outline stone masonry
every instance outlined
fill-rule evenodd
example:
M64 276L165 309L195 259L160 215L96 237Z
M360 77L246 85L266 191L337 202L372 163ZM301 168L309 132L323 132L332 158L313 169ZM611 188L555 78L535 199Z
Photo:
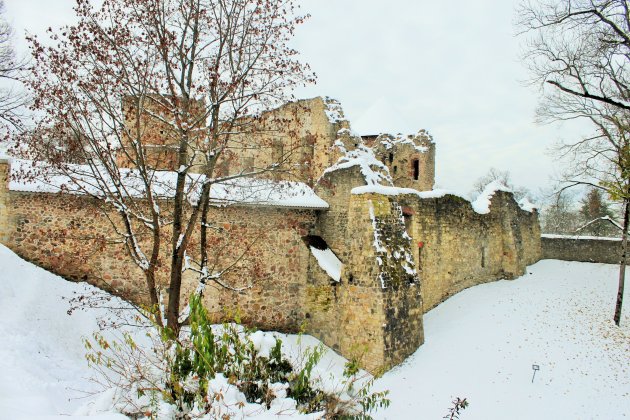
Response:
M457 292L471 286L503 278L514 278L525 273L525 267L541 258L540 231L536 212L523 211L508 192L495 191L488 214L477 214L469 202L455 195L419 192L433 189L436 145L426 131L407 137L381 135L363 139L352 132L336 100L318 98L286 105L251 123L272 126L275 118L294 121L295 130L265 132L261 141L269 147L249 151L247 156L237 156L223 166L226 173L242 170L244 165L265 165L281 156L288 169L281 177L312 184L318 196L329 204L329 209L274 206L270 204L216 207L211 210L210 221L217 228L209 243L218 262L241 254L243 258L225 280L234 286L247 286L240 293L216 286L207 289L203 300L216 322L238 313L245 323L263 328L291 332L304 330L347 357L357 357L370 372L381 372L403 361L424 342L423 314ZM144 277L128 256L123 244L113 239L107 215L115 219L115 212L82 195L31 192L9 186L10 161L0 161L0 241L24 258L74 281L87 281L138 302L144 302ZM325 271L309 247L309 238L315 238L342 263L339 282ZM184 293L191 293L196 286L194 273L184 273ZM169 263L163 262L157 281L166 288ZM379 173L394 184L383 187L375 183L371 170ZM346 158L352 151L364 150L355 161ZM187 252L196 253L194 238ZM373 160L361 161L363 154ZM167 199L160 206L169 208Z
M621 238L606 238L584 237L549 235L542 235L541 243L542 249L542 256L546 259L555 259L569 261L576 261L615 264L620 264L622 252L621 242Z

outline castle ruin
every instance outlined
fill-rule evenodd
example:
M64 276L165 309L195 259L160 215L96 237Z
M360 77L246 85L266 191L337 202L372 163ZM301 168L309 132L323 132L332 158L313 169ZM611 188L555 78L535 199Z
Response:
M203 300L213 318L219 321L237 310L244 322L265 329L293 332L302 330L316 337L346 357L360 357L364 367L373 372L391 368L413 353L424 341L422 315L455 293L471 286L503 278L512 279L525 273L525 267L541 258L540 230L536 211L519 205L510 193L497 188L487 190L479 202L473 203L456 195L433 190L435 171L435 142L425 131L409 136L378 135L361 137L352 132L338 102L324 97L290 103L262 115L255 123L269 128L256 134L243 134L235 140L259 145L217 163L224 175L277 163L287 170L261 175L279 183L288 180L299 182L300 194L290 199L238 200L212 208L209 221L218 228L209 242L224 253L216 258L243 255L243 261L229 275L242 291L209 286ZM139 301L143 300L143 275L127 256L123 243L108 240L110 227L105 217L87 202L93 199L77 194L64 194L11 179L20 162L0 160L0 241L22 257L69 279L88 281ZM153 143L156 156L172 164L167 143ZM184 275L186 294L195 289L195 275ZM165 266L158 281L167 285L168 274Z

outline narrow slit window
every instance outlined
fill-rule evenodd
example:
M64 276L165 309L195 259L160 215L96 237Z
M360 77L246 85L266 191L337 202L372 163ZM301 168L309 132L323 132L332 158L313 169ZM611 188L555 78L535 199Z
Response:
M243 171L246 173L255 171L254 170L254 158L252 157L245 157L243 163Z
M412 220L412 215L408 214L403 214L405 228L407 233L409 234L411 232Z
M419 178L419 161L418 159L414 159L413 162L413 172L414 180L418 180Z
M272 164L281 164L284 157L284 146L281 140L275 140L272 145Z

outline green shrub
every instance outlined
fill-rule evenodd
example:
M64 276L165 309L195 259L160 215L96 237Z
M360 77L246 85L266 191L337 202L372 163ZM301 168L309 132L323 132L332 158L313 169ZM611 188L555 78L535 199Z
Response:
M108 369L125 380L107 381L112 385L135 392L135 398L127 396L124 405L117 407L123 414L154 418L159 410L161 401L175 406L180 418L191 418L193 412L201 415L212 412L216 398L209 394L209 384L218 374L222 375L245 396L247 402L259 404L268 408L276 397L275 392L279 383L286 392L286 396L296 401L298 409L303 413L324 412L327 418L346 418L369 419L369 414L379 408L388 406L387 392L369 393L373 380L362 381L358 361L352 360L346 364L340 392L327 393L317 388L312 377L313 371L325 352L323 346L308 348L301 353L299 366L295 366L282 354L282 341L276 338L267 355L262 355L250 337L253 331L236 324L225 324L219 327L212 325L199 297L193 296L190 301L189 333L182 339L175 340L168 331L162 330L149 355L141 346L137 346L129 334L123 334L123 340L110 343L99 334L95 334L95 346L86 340L87 360L106 376Z

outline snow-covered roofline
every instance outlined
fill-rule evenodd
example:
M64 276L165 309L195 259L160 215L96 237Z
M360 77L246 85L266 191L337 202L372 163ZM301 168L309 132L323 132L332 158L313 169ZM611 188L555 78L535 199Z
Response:
M390 150L395 147L406 145L414 148L417 152L424 153L428 152L429 148L424 144L430 144L434 143L432 136L425 130L420 130L418 133L405 135L400 133L395 135L384 133L379 134L375 141L381 144L386 150Z
M494 181L488 185L476 200L471 201L463 195L454 191L442 189L427 191L420 191L410 188L405 188L381 185L375 185L375 184L356 187L351 190L351 193L356 195L367 194L378 194L391 196L404 195L415 195L422 199L439 198L449 195L455 196L469 202L476 213L481 214L488 214L490 211L491 199L497 191L512 192L509 188L498 182ZM532 213L536 208L526 200L522 200L517 203L522 210Z
M242 177L225 180L220 180L213 184L211 190L211 204L215 206L227 206L231 205L315 209L328 209L329 205L322 199L305 183L290 181L277 181L255 178ZM110 192L115 190L116 183L112 180L97 182L93 175L93 169L86 165L67 165L72 177L54 171L49 164L20 159L10 159L10 173L9 190L19 192L52 193L62 192L80 195L84 194L105 197ZM157 198L167 199L174 196L177 175L176 171L154 171L152 175L151 190ZM120 177L126 196L141 198L145 196L144 184L136 170L121 168ZM188 201L195 205L202 185L205 181L205 176L200 174L189 174L187 179Z

